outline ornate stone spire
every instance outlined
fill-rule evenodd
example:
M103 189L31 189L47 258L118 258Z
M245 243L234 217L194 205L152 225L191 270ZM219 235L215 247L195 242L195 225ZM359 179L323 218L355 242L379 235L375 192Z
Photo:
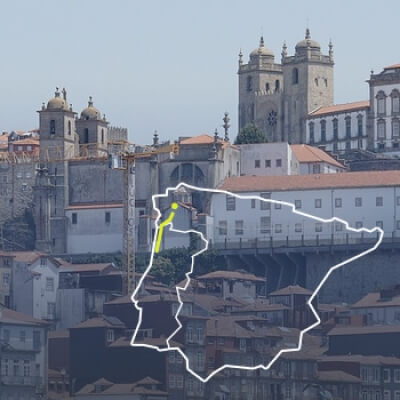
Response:
M55 97L59 97L60 95L59 88L57 87L56 86Z
M157 147L159 144L159 136L157 132L157 130L154 131L153 140L153 146Z
M307 26L305 34L305 39L311 39L310 30Z
M330 60L334 61L333 60L334 54L333 48L333 44L331 39L330 38L329 45L329 56Z
M67 92L65 88L62 89L63 98L66 102L67 99Z
M282 57L282 59L286 57L287 55L287 45L285 40L283 43L281 55Z
M260 42L259 47L264 47L264 39L262 35L260 38Z
M92 96L89 96L88 105L88 107L92 107L93 105L93 100Z
M240 50L238 57L239 55L239 68L243 63L243 55L241 49Z
M229 113L225 111L223 120L224 124L223 127L225 132L224 141L228 142L229 140L229 127L230 129L229 120L230 122Z

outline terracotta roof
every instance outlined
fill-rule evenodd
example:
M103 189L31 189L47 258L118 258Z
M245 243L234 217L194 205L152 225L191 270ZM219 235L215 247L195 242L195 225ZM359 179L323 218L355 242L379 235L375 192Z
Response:
M33 318L29 316L15 311L4 307L0 306L0 322L5 324L20 325L26 325L45 326L49 324L45 321Z
M93 328L125 328L125 324L115 317L105 316L101 316L103 317L97 317L89 319L78 324L71 329Z
M257 299L254 303L240 308L234 311L232 311L233 313L252 312L259 312L278 311L287 310L290 308L286 306L281 304L270 304L268 301L262 300Z
M161 385L161 382L158 381L150 377L146 377L136 382L136 385Z
M276 292L272 292L268 295L271 296L286 296L292 294L299 294L312 295L313 293L312 291L297 285L290 285L280 289L274 291Z
M369 100L363 100L365 101L360 101L349 103L332 105L330 106L322 106L313 111L308 114L310 118L311 117L346 112L350 112L368 108L369 106Z
M243 280L261 282L265 282L265 279L263 278L258 277L253 274L249 273L245 273L238 271L229 271L219 270L221 271L216 271L199 276L195 279L201 280L220 279L228 279Z
M124 204L120 203L109 203L107 204L90 204L74 205L70 205L65 208L67 210L87 209L95 209L114 208L122 208Z
M400 63L396 64L395 64L385 67L384 66L384 70L399 69L400 67Z
M65 264L60 266L60 272L102 272L107 269L109 268L116 269L116 268L113 263L95 263L91 264Z
M14 260L17 262L22 262L30 264L34 263L34 262L42 256L48 256L46 253L42 253L37 251L12 251L14 252L9 252L10 256L14 256Z
M60 331L49 331L48 336L49 339L64 338L69 338L69 330L62 330Z
M35 145L39 146L39 140L37 139L29 138L25 138L27 139L16 140L11 142L12 144L16 146L19 145Z
M369 293L357 302L350 307L353 308L376 307L391 307L400 306L400 295L395 296L389 299L381 299L380 292L371 292L373 293Z
M324 355L319 361L319 363L332 362L353 362L362 364L367 365L400 365L400 358L390 356L372 355L355 355L349 354L347 355Z
M296 145L291 145L291 148L297 160L301 163L307 163L324 162L343 169L346 167L336 160L326 152L320 148L311 146L304 144L298 144Z
M361 379L355 376L339 370L333 370L331 371L318 371L317 376L318 376L318 380L324 382L340 382L353 383L357 383L361 382Z
M352 172L329 174L296 175L284 176L250 176L232 177L225 179L219 189L225 190L231 192L250 192L273 191L308 190L338 188L386 187L389 186L400 186L400 171L392 171L374 171Z
M206 134L201 134L203 135L200 135L183 139L180 141L180 145L189 145L206 144L210 144L214 143L214 137L210 135ZM217 141L222 142L221 138Z
M328 336L356 335L371 334L381 334L396 333L400 333L400 325L371 325L369 326L338 326L334 328L328 332Z

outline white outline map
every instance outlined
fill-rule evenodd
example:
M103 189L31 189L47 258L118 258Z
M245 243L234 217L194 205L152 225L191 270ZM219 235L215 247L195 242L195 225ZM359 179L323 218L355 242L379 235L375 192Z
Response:
M201 188L181 182L175 187L168 187L164 194L153 195L152 198L153 207L157 212L156 226L149 265L144 272L135 289L131 297L132 301L139 312L139 319L131 340L131 346L136 347L144 347L153 349L159 352L172 351L178 351L185 361L187 371L204 383L208 381L215 375L227 368L246 370L252 370L261 369L268 370L282 353L300 351L302 347L303 336L305 333L319 325L321 321L317 313L312 304L314 298L333 271L377 249L383 238L384 232L381 228L377 227L371 229L363 228L358 229L350 227L348 222L337 217L333 217L329 219L323 219L319 217L296 210L295 205L288 202L270 199L266 199L256 195L241 195L228 191L217 189ZM158 222L162 216L160 211L156 206L155 200L162 197L167 197L169 191L175 191L182 186L193 190L214 193L220 193L246 200L253 199L288 206L292 208L292 212L324 223L339 222L345 225L346 229L353 232L365 232L370 233L379 232L379 237L374 246L331 267L316 288L307 303L316 318L316 322L301 331L299 335L298 345L296 348L282 349L277 353L267 365L260 364L255 366L246 366L225 364L216 369L205 378L204 378L191 369L189 364L189 359L180 347L176 347L170 346L170 341L175 334L183 327L178 317L180 313L183 303L180 296L180 292L186 290L190 283L190 276L193 271L195 257L208 249L208 241L201 232L192 229L186 231L178 230L173 228L173 222L170 223L170 231L184 234L197 233L206 244L204 248L192 255L192 261L190 271L185 274L186 278L186 282L184 288L176 286L177 297L180 304L176 312L175 317L178 327L166 340L168 347L160 349L159 347L142 343L134 343L140 326L142 322L142 308L138 306L138 302L135 298L146 276L149 272L152 266L156 241L158 234L159 226Z

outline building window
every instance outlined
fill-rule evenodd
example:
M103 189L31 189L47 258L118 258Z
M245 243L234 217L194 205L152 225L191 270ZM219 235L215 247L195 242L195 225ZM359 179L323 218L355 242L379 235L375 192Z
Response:
M175 388L176 386L176 376L172 374L170 374L169 377L169 388Z
M361 114L357 116L357 130L358 136L363 136L363 117Z
M280 202L276 202L278 203L275 203L275 209L281 209L282 208L282 204Z
M361 207L362 205L362 198L360 197L356 197L355 200L355 207Z
M386 368L384 369L383 370L383 379L384 383L389 383L391 379L389 378L391 378L390 373L390 369Z
M397 119L393 119L392 122L392 137L395 138L399 138L400 134L400 121Z
M321 208L322 206L322 199L315 199L315 208Z
M268 201L262 201L261 200L260 205L261 210L269 210L271 205L272 204ZM264 199L270 199L271 197L271 193L261 193L260 196L261 197Z
M319 222L315 224L315 232L322 232L322 223Z
M378 207L382 207L383 205L383 197L379 196L377 197L376 198L376 206Z
M72 133L71 121L68 121L68 135L71 135Z
M361 221L356 221L355 225L356 229L361 229L363 226L363 222Z
M46 291L50 291L53 292L54 290L54 278L50 277L47 277L46 280Z
M271 166L271 160L265 160L265 168L270 168Z
M336 232L340 232L343 231L343 224L338 222L336 222L335 226L335 230Z
M52 302L48 302L47 305L47 318L51 320L55 318L56 312L56 303Z
M25 330L21 330L20 333L20 338L19 336L20 342L25 343L26 339L26 334Z
M292 71L292 84L298 84L299 80L299 73L298 68L294 68Z
M111 222L111 212L107 211L105 213L105 222L106 224L110 224Z
M314 122L310 122L309 125L309 129L310 143L315 143L314 125Z
M321 140L322 142L326 142L326 120L321 120L320 124L321 126Z
M300 200L295 200L294 206L295 204L295 209L301 209L302 207L302 201Z
M338 140L338 120L336 117L335 120L334 118L332 122L333 124L333 138L334 140Z
M396 115L400 113L400 93L397 89L393 90L391 94L392 102L392 114L395 115Z
M302 224L300 223L296 223L295 226L295 232L300 233L298 232L302 232Z
M275 233L281 233L282 231L282 225L280 224L275 224Z
M236 220L235 223L235 234L238 235L243 235L243 220Z
M4 358L2 358L1 361L1 375L4 376L8 376L9 374L9 360Z
M280 88L280 82L281 81L277 80L275 82L275 92L279 92Z
M276 159L276 167L281 167L282 165L282 159Z
M88 144L89 142L89 132L88 128L85 128L84 131L84 135L83 142L84 144Z
M377 123L377 135L379 140L382 140L386 138L386 125L385 120L379 120Z
M383 91L379 91L376 97L377 99L377 111L378 115L382 116L386 114L386 96L384 92Z
M253 90L253 86L252 77L250 76L247 77L246 85L247 91L250 92Z
M340 198L335 198L335 208L341 208L342 206L342 199Z
M255 160L255 168L260 168L260 160Z
M395 369L394 372L394 382L396 383L400 383L400 369Z
M55 120L50 120L50 134L54 135L56 132L56 127Z
M351 117L349 116L348 115L345 119L345 128L346 138L351 138Z
M253 210L256 206L256 200L255 199L251 199L251 207Z
M383 229L383 221L376 221L376 227Z
M236 198L234 196L226 195L226 210L229 211L234 211L236 208Z
M312 170L313 174L320 174L321 172L321 167L319 163L317 165L316 163L312 165Z
M101 129L101 143L104 144L104 139L105 141L104 134L104 129Z
M23 363L23 373L24 377L29 377L31 375L30 372L30 362L31 364L30 360L24 360Z
M77 213L72 213L72 224L75 224L73 225L77 224L78 218L78 217Z
M265 234L266 233L270 233L271 231L271 218L268 216L264 216L260 218L260 232Z
M400 230L400 220L397 220L396 223L396 229L399 230Z
M107 343L112 343L114 340L114 330L110 329L107 330L107 335L106 340L107 338Z
M266 93L268 93L270 90L270 84L268 83L266 83L265 86Z
M8 272L4 272L2 277L2 281L4 286L8 286L10 282L10 274Z
M221 221L219 221L218 227L219 235L227 235L227 221L225 220Z

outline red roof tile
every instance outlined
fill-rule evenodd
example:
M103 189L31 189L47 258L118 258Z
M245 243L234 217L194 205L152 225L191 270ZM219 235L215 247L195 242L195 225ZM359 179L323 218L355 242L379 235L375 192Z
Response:
M320 107L313 111L309 113L309 117L314 117L324 115L340 113L345 112L350 112L368 108L369 106L369 100L363 100L365 101L360 101L349 103L332 105L330 106L324 106Z
M384 68L384 70L399 69L400 69L400 63L392 65L391 65Z
M300 144L296 145L291 145L291 148L297 160L301 163L324 162L343 169L345 168L343 164L340 163L322 149L304 144Z
M253 274L249 273L245 273L237 271L213 271L215 272L208 273L197 277L196 279L200 280L221 279L226 279L245 280L250 281L265 282L265 279L258 277Z
M289 295L293 294L308 295L312 295L312 291L297 285L292 285L288 286L270 293L269 296Z

